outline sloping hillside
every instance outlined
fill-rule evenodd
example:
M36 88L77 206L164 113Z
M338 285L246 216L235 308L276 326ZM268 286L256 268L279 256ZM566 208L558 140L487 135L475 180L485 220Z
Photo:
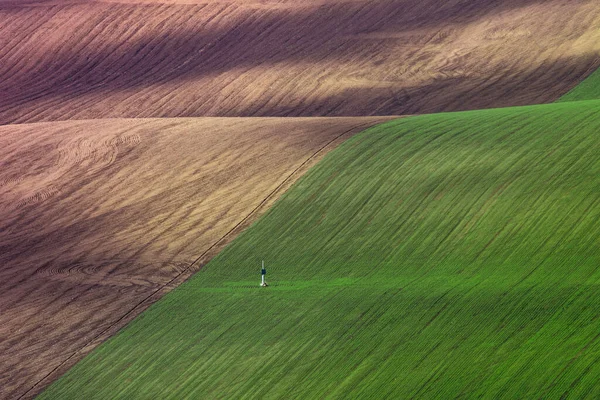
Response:
M586 79L578 85L572 90L568 93L561 97L560 101L574 101L589 100L600 99L600 69L598 69Z
M52 385L40 398L211 398L526 398L599 397L600 345L597 320L600 313L600 139L600 101L593 101L407 118L375 127L347 141L306 174L271 210L186 283L176 289ZM258 288L260 259L266 259L270 288Z
M130 120L105 120L34 124L0 127L0 398L13 399L27 393L30 397L153 302L191 275L254 219L311 165L340 141L382 119L373 118L311 119L212 119Z
M57 0L48 2L8 1L0 2L0 124L55 120L119 117L396 115L550 102L564 94L599 66L600 42L600 9L596 0L462 0L302 1L232 1L135 2L113 3Z
M160 297L190 277L265 210L314 163L343 140L385 118L220 118L227 116L312 116L409 114L549 102L568 92L566 100L595 98L600 57L600 8L596 0L163 0L0 0L0 203L0 398L32 397ZM591 117L599 111L600 103L586 103L414 118L365 133L319 167L263 220L196 278L67 375L45 395L56 398L206 396L314 397L314 393L339 397L491 395L513 397L541 394L593 394L595 346L597 239L597 124ZM274 283L268 291L256 291L256 267L264 256ZM533 367L535 357L550 368Z

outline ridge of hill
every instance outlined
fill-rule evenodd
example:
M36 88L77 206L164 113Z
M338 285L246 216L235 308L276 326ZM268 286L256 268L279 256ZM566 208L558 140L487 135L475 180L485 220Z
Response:
M600 310L600 140L600 100L411 117L376 126L344 142L299 180L260 220L247 229L196 275L161 300L50 386L39 398L159 397L164 398L258 397L263 398L410 398L415 397L456 398L599 397L600 341L596 323ZM262 258L267 262L269 289L259 288L259 268Z
M58 1L0 2L0 124L59 120L133 117L399 115L553 102L600 66L600 11L596 0L429 0L281 1L196 1L191 4L169 4L161 3Z

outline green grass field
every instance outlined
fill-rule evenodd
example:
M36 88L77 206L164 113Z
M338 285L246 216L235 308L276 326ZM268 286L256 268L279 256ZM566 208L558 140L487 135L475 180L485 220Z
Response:
M592 100L596 99L600 99L600 68L593 73L585 80L578 85L571 91L560 98L558 102L571 101Z
M402 119L367 130L342 144L298 182L262 219L253 225L188 282L172 292L67 373L41 395L41 399L172 398L448 398L452 397L519 398L600 397L600 319L600 117L600 100L539 106L421 116ZM270 288L259 288L260 259L266 259Z

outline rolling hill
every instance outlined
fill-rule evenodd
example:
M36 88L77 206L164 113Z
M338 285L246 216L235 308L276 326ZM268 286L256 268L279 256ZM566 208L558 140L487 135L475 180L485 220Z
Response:
M600 288L600 194L600 100L412 117L377 126L347 140L300 179L259 221L252 225L198 273L162 299L58 380L40 398L268 398L466 398L598 397ZM258 288L261 259L266 259L270 288Z
M137 117L398 115L553 102L600 66L600 11L596 0L428 0L397 0L225 1L134 1L110 2L67 0L39 1L3 0L0 4L0 124L77 119Z
M527 397L533 394L596 397L597 317L598 214L598 102L594 101L599 95L600 11L596 0L302 0L0 0L0 398L32 398L114 333L134 321L45 392L41 398L316 397ZM346 142L306 176L274 208L206 267L204 266L328 152L361 130L391 118L366 116L415 114L545 103L561 98L564 104L413 117L373 128ZM258 290L257 266L266 258L271 288ZM134 318L168 292L167 296L139 318ZM365 116L336 118L301 118L297 116ZM200 270L177 291L169 292Z
M229 241L259 215L312 164L346 137L384 119L380 118L252 119L201 118L197 119L154 119L74 121L17 125L0 127L0 376L0 398L15 399L25 394L30 397L155 301L200 268Z

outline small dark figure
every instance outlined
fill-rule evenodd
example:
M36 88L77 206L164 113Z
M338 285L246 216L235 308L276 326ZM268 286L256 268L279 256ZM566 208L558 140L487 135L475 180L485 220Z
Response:
M264 260L262 264L261 275L262 278L261 283L261 287L265 287L268 286L265 280L266 274L266 268L264 266Z

